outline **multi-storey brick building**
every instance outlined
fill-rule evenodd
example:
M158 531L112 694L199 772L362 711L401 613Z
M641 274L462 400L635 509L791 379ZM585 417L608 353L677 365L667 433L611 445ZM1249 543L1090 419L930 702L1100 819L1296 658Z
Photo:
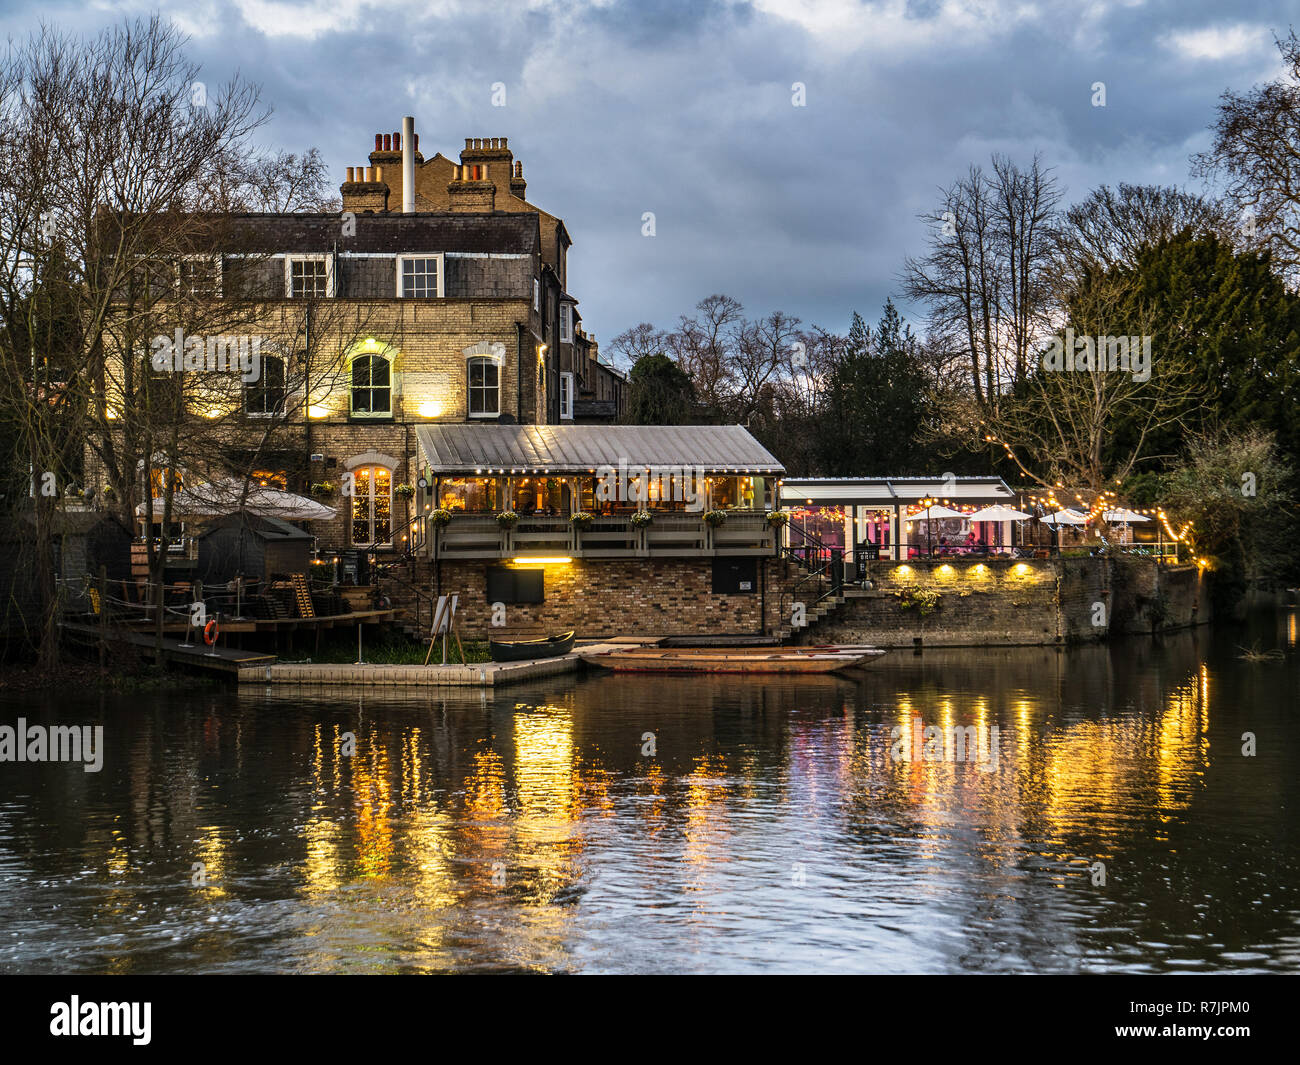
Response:
M239 330L262 338L258 379L197 413L223 421L233 457L247 456L257 480L325 497L338 511L337 519L313 524L323 549L401 547L402 530L414 513L404 487L418 481L414 427L432 423L577 424L615 421L622 409L624 378L599 358L597 343L583 331L577 301L566 288L571 239L562 220L526 201L523 175L504 139L467 140L459 164L437 154L426 161L411 132L405 154L400 133L377 135L368 166L350 167L341 189L343 213L243 215L223 227L237 249L181 270L181 285L203 280L221 300L246 305ZM215 470L188 470L199 479L210 479Z

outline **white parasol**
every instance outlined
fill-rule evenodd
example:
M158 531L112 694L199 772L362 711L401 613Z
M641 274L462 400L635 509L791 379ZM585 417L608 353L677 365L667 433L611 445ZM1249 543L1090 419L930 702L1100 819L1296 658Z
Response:
M1084 515L1072 510L1064 509L1048 515L1041 519L1044 523L1052 525L1063 525L1078 526L1086 524L1088 519Z
M967 516L970 522L988 522L1019 521L1029 519L1031 515L1000 505L992 505Z
M1126 524L1135 523L1145 523L1151 521L1149 517L1140 514L1131 510L1120 508L1120 509L1104 511L1103 518L1108 523L1122 523Z
M337 515L335 510L306 497L266 486L251 485L245 496L243 480L233 478L183 489L172 496L172 513L173 518L211 517L243 510L262 516L292 521L332 519ZM156 497L153 501L153 514L155 519L161 518L165 500ZM138 516L146 516L146 504L142 503L135 509Z

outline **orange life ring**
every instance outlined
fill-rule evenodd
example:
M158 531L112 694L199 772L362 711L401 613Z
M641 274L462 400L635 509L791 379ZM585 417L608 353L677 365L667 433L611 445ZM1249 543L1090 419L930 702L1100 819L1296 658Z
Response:
M204 639L206 644L210 646L215 645L220 632L218 622L214 619L208 622L204 629Z

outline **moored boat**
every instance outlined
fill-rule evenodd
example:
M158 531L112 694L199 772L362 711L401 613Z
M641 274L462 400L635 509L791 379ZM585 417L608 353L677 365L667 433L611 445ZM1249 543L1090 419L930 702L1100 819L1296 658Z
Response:
M814 648L750 648L705 649L632 648L582 656L585 663L621 672L748 673L826 673L861 666L885 652L872 648L856 648L848 650L834 650Z
M489 640L489 652L492 660L498 662L523 661L568 655L572 650L575 638L575 631L568 632L530 640L507 641Z

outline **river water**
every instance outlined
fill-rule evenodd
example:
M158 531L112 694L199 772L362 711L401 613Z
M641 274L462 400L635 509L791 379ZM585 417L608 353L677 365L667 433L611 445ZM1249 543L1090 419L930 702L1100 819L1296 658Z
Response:
M559 972L1294 972L1300 963L1300 711L1296 613L1256 617L1249 629L1205 629L1109 647L893 652L853 679L658 678L593 673L491 692L418 695L349 689L307 694L255 689L116 696L71 691L0 701L0 724L103 724L104 766L94 774L75 764L0 763L0 972ZM965 752L921 744L916 728L975 726L986 747ZM1245 647L1283 650L1284 660L1243 661Z

